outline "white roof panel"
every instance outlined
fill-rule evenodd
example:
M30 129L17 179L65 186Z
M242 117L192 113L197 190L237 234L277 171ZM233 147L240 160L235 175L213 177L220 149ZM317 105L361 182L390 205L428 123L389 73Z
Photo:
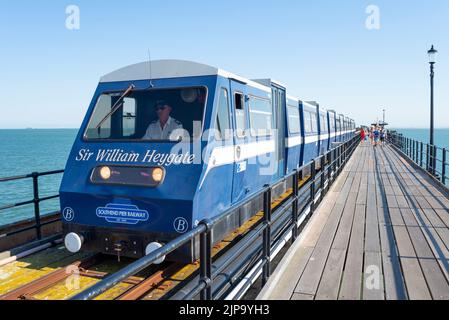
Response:
M189 77L217 75L238 80L261 90L271 93L271 89L268 87L263 85L214 67L200 63L182 60L156 60L151 62L151 79L163 79ZM150 62L148 61L127 66L112 72L101 77L100 82L111 82L127 81L150 80Z

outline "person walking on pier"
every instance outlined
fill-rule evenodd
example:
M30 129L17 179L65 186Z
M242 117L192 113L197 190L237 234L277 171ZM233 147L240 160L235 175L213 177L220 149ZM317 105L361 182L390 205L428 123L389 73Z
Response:
M374 127L373 135L374 141L373 146L377 146L379 143L380 135L380 131L378 127L376 127L375 129Z
M362 128L360 133L361 139L362 144L364 142L366 137L366 133L364 129Z
M370 142L373 146L374 142L374 136L373 131L374 133L374 127L371 127L370 131L369 129L369 136Z
M386 134L385 130L383 129L381 129L380 134L380 145L383 146L385 142Z

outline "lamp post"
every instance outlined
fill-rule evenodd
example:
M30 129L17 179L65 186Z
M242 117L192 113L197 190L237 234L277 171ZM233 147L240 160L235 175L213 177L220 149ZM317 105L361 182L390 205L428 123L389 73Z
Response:
M430 155L432 167L427 169L431 169L431 174L435 174L436 155L434 145L434 66L436 62L435 58L438 52L432 44L432 48L428 51L430 67L430 83L431 89L430 112Z

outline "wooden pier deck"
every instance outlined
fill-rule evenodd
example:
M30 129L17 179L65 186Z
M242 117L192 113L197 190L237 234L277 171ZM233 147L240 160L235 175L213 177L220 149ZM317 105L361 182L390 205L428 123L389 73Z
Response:
M389 146L373 147L366 143L358 147L350 161L314 215L300 238L291 248L257 299L304 300L315 300L331 299L358 300L449 299L449 197L423 171L412 166Z

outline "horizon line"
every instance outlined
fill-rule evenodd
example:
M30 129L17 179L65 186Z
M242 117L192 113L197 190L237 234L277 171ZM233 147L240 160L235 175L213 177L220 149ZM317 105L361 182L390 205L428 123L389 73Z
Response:
M17 127L13 128L0 128L0 130L54 130L58 129L63 130L78 130L81 128L73 127L41 127L37 128L29 127ZM426 127L403 127L399 126L397 127L393 126L389 126L391 130L392 129L425 129L430 130L430 128ZM433 129L449 129L449 125L448 127L436 127Z

